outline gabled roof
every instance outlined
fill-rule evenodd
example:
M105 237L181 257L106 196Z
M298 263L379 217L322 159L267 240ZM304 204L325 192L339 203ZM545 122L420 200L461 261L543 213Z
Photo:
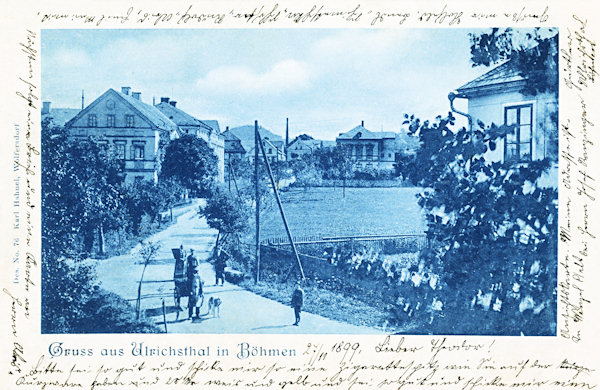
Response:
M200 120L204 125L210 127L212 130L217 132L217 134L220 134L220 128L217 120Z
M368 140L376 140L387 139L391 138L395 140L396 134L392 132L372 132L367 130L364 126L360 125L344 133L340 133L336 139L345 140L355 139Z
M132 106L143 115L158 128L173 131L177 131L178 129L177 125L167 117L159 110L155 107L151 105L142 102L142 101L132 97L132 96L123 94L112 89L108 89L122 98Z
M66 123L66 126L71 126L73 122L85 115L98 104L101 100L110 95L122 101L141 116L152 126L161 130L174 131L178 131L178 126L156 108L128 95L118 92L111 88L82 110L73 118Z
M80 109L66 108L51 108L49 113L42 114L42 120L51 119L54 125L59 126L63 126L69 121L73 118L81 111Z
M227 141L242 141L236 135L231 132L231 131L228 130L222 133L222 134L226 142Z
M155 106L159 111L172 121L179 126L205 126L201 121L190 115L184 111L166 102L162 102Z
M308 146L310 148L320 147L322 141L313 139L312 137L307 139L307 138L301 136L297 136L293 141L289 143L288 148L292 147L295 144L300 144Z
M485 94L485 91L494 89L500 86L506 86L512 84L516 86L520 85L525 82L525 78L519 74L517 70L511 65L511 61L507 61L469 82L457 89L457 91L469 97L478 94Z
M239 139L235 139L228 140L226 139L224 150L225 150L225 153L238 153L245 154L246 152Z

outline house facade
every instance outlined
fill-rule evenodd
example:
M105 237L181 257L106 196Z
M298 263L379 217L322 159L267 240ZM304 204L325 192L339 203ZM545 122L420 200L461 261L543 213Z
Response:
M155 106L159 111L176 124L179 130L180 134L193 134L205 141L214 152L218 159L218 180L222 182L224 180L225 162L225 139L221 133L218 121L214 120L200 120L180 109L176 106L177 102L167 97L162 97L160 103Z
M336 139L336 144L341 147L346 149L358 168L365 169L388 170L393 170L398 152L396 138L396 134L392 132L374 132L370 131L364 127L364 121L361 125L339 135Z
M305 155L310 155L317 149L321 148L322 141L316 140L312 137L306 134L302 134L295 138L287 147L286 151L288 160L298 159Z
M285 161L285 154L283 148L284 142L277 140L271 141L268 137L263 137L262 141L266 157L270 163L281 161ZM255 152L255 148L253 146L246 154L249 159L251 163L254 163ZM259 150L259 159L262 159L262 152L263 151Z
M542 93L535 95L525 95L521 92L528 81L514 69L509 61L491 70L457 89L458 97L468 98L468 114L472 117L473 128L480 121L487 126L492 124L513 126L513 130L497 143L495 150L489 150L484 157L489 161L515 162L516 163L549 158L554 161L558 161L558 103L557 96L552 93Z
M142 180L150 180L157 182L160 169L161 154L165 146L170 140L179 137L178 126L153 106L142 102L140 92L132 92L130 87L123 87L120 93L111 88L96 99L65 124L71 136L84 138L95 137L106 139L116 152L117 156L124 161L125 173L125 181Z
M238 137L228 130L221 134L223 135L225 142L224 150L225 152L225 165L228 166L230 162L243 159L246 154L246 151Z

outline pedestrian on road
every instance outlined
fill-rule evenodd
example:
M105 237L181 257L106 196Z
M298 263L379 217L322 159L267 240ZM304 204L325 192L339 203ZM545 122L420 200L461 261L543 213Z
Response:
M304 292L300 286L300 282L297 282L295 290L293 292L291 300L291 306L293 307L295 316L295 321L294 326L298 326L300 321L300 316L301 310L303 303Z
M202 304L203 292L203 282L198 273L198 267L196 267L193 272L192 283L188 303L188 315L189 319L195 318L199 318L199 309Z
M215 285L219 285L219 281L223 286L224 282L224 275L225 269L227 265L227 252L219 248L217 251L217 256L214 264L215 276L216 280Z

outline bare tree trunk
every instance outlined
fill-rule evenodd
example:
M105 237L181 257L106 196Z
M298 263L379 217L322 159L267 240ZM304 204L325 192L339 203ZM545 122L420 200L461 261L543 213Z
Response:
M100 255L104 254L105 242L105 240L103 228L103 224L101 223L99 227L98 233L98 241L99 253Z

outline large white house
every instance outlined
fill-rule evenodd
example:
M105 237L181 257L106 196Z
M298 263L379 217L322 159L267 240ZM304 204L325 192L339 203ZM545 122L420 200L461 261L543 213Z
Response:
M517 71L509 60L457 89L457 96L468 99L468 113L472 119L473 127L477 128L477 122L481 121L487 126L493 124L500 125L504 124L514 126L513 131L498 143L496 149L488 151L485 157L488 161L524 162L549 158L557 162L558 156L558 100L556 94L550 93L541 93L534 95L524 95L522 91L528 80Z

